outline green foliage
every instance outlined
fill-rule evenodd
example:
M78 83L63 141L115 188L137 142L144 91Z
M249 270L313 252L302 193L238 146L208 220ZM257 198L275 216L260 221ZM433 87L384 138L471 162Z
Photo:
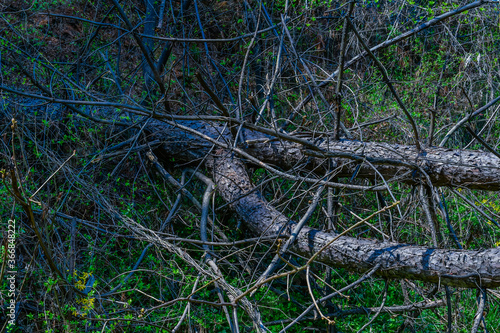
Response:
M133 133L132 129L92 123L62 107L49 115L43 101L23 100L2 92L2 99L17 103L1 103L3 112L15 115L22 125L14 137L5 131L2 164L7 166L14 153L22 187L28 196L38 192L32 203L37 212L37 225L58 264L66 274L64 280L54 274L40 255L27 218L8 190L9 184L0 186L1 230L6 230L6 217L13 214L19 222L16 237L22 245L19 268L23 299L36 310L23 312L20 322L36 332L120 332L170 332L186 309L186 298L216 303L220 301L214 281L200 275L181 256L153 246L142 252L151 242L134 234L124 222L126 217L152 230L159 230L170 213L178 192L152 172L142 154L127 150L130 146L113 149ZM266 8L270 18L259 12L260 28L275 24L277 28L235 41L222 43L176 42L161 74L169 94L161 97L154 85L148 90L140 71L144 62L131 33L104 27L90 39L97 29L93 23L52 17L44 24L42 12L78 15L87 7L95 11L81 14L85 19L123 26L123 21L116 13L103 17L110 4L87 1L62 0L34 1L26 17L23 11L1 13L0 49L9 56L9 65L1 64L2 81L30 92L37 87L10 58L10 53L19 57L40 86L51 91L45 97L127 103L164 112L160 98L169 99L178 115L197 115L210 101L193 76L200 71L226 105L242 91L243 108L250 109L251 97L261 106L267 93L269 103L263 110L261 124L282 126L295 107L313 90L312 78L319 84L338 68L339 48L345 7L334 11L339 2L328 0L297 1L264 1L251 10ZM449 124L463 117L465 110L486 104L492 87L482 72L498 73L500 64L498 54L499 28L482 22L497 19L488 9L479 7L476 14L464 13L445 26L437 25L389 47L376 52L425 139L429 133L431 109L437 112L436 127L441 129L434 143L444 136ZM365 58L345 71L341 102L342 120L357 139L411 144L410 129L398 105L382 81L380 71ZM458 2L369 0L360 1L354 20L370 47L389 40L438 15L458 7ZM482 249L500 245L500 229L474 208L500 215L499 194L462 190L477 207L472 207L445 190L449 219L464 249ZM264 323L296 318L312 300L303 275L297 273L262 288L249 300L258 307ZM261 243L213 248L228 284L245 291L276 251L276 244ZM385 213L369 222L400 242L429 246L430 236L414 187L394 184L392 195L410 202L401 215ZM314 188L304 183L278 178L258 167L250 175L267 201L296 222L305 214ZM200 20L207 38L232 38L254 32L248 25L251 9L246 12L240 2L200 2ZM314 100L304 106L286 130L311 135L317 143L332 134L335 84L334 80L314 91ZM337 229L343 230L381 208L382 200L373 193L338 191L333 194L340 203ZM333 311L381 306L386 281L374 278L320 306ZM231 332L222 307L192 302L181 332L194 328L211 332ZM200 213L187 198L181 199L181 208L160 236L199 240ZM312 293L316 300L361 278L347 269L334 269L317 265ZM214 198L210 229L220 228L230 241L252 237L221 198ZM190 16L182 19L177 8L166 11L164 25L157 35L201 39L200 25ZM458 331L468 331L477 307L474 290L452 290L452 299ZM386 307L425 300L432 287L415 281L406 298L398 281L388 282ZM446 331L446 307L422 312L415 321L415 332ZM408 317L404 315L383 313L367 328L375 332L396 332ZM356 333L373 315L335 316L337 330ZM142 2L120 2L140 34L145 18ZM326 227L326 195L307 225L321 229ZM196 243L171 241L202 264L205 251ZM327 330L327 322L310 318L293 327L289 332L302 332L306 329ZM347 236L383 240L381 233L363 225L350 232ZM136 122L138 118L122 107L110 107L113 121ZM443 246L455 248L445 216L438 214ZM206 185L188 176L184 187L200 200ZM498 329L498 307L490 306L485 319L493 329ZM358 130L357 125L396 114L398 118ZM352 35L346 57L354 57L362 49ZM242 327L253 326L248 315L238 307L237 316ZM263 91L257 91L258 80L270 81L279 65L272 92L265 83ZM493 142L500 136L498 121L488 129ZM179 162L172 158L169 172L179 181L183 175L174 168ZM467 145L457 134L447 146L457 148ZM171 33L169 29L175 25L171 12L186 29ZM371 186L370 182L355 177L339 181ZM282 14L296 50L281 29ZM114 74L120 76L125 97L119 95ZM98 108L80 108L98 118L103 117ZM73 273L68 270L72 251L77 251ZM77 216L75 231L69 232L72 219L60 216ZM309 176L310 170L299 165L296 173ZM152 49L151 56L158 60L163 48ZM77 152L60 171L54 172L73 152ZM280 331L285 324L268 326L274 332ZM214 107L205 114L221 115ZM115 291L99 300L99 296L117 287ZM293 263L304 264L302 258L292 258ZM7 282L1 281L3 299ZM8 130L10 120L0 122ZM128 275L143 256L133 275ZM442 290L433 296L444 298ZM82 296L71 288L86 292Z

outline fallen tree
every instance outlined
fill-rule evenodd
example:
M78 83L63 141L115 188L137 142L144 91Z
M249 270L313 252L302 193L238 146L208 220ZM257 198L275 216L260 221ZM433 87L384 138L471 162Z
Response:
M345 140L339 142L323 136L316 137L283 135L277 131L272 136L273 130L261 128L248 124L254 131L244 131L245 142L236 147L235 153L243 152L266 164L265 169L275 166L288 170L300 165L313 169L321 167L323 171L327 171L329 166L325 161L330 160L330 167L335 177L362 178L383 179L389 182L393 179L403 183L414 184L429 180L432 185L439 186L463 187L495 191L500 190L500 158L490 152L463 150L456 150L437 147L426 147L420 154L414 146L371 142L365 142ZM206 155L213 145L227 149L232 143L231 134L226 126L215 123L187 121L169 122L164 126L152 124L148 131L154 133L156 138L164 141L165 152L172 155L183 154L184 160L188 155L198 159ZM339 187L350 188L348 183L336 185ZM257 161L251 160L248 162L260 165Z
M272 138L255 132L247 134L247 140L261 141L257 144L249 144L247 148L232 152L221 148L228 148L229 131L223 127L197 121L170 126L157 125L153 137L163 142L158 154L167 160L172 157L183 162L204 160L212 171L218 192L233 208L256 235L281 234L291 237L294 223L267 203L260 193L251 183L238 152L247 152L263 162L290 168L305 162L308 158L302 145ZM441 249L390 242L378 242L326 233L303 226L293 246L294 251L306 257L316 256L316 260L335 267L342 267L358 272L368 271L379 264L377 275L400 279L404 278L459 287L485 287L492 288L500 286L500 249L496 248L479 251ZM426 149L427 154L420 158L413 147L373 143L351 142L337 143L318 145L317 155L336 156L336 164L340 170L335 176L346 177L353 175L346 172L357 168L350 162L357 157L362 161L370 161L375 167L366 166L358 172L357 177L373 177L377 174L392 178L409 171L418 172L422 167L436 186L442 184L494 189L500 187L500 159L490 153L436 148ZM320 165L325 162L316 157L315 165ZM405 179L409 182L416 182L411 176ZM320 183L320 177L315 182Z
M500 200L499 118L498 69L498 0L445 2L361 1L264 2L260 1L142 1L71 2L54 6L39 2L28 8L18 1L1 6L0 37L3 47L0 62L0 168L4 168L1 206L2 222L16 220L17 261L20 299L29 299L45 309L20 301L16 321L25 331L60 330L85 331L128 330L131 324L143 330L240 332L241 326L267 333L267 325L280 325L283 333L298 324L327 332L400 331L477 331L482 324L500 327L495 311L488 312L488 296L500 298L492 288L500 287ZM477 311L469 300L478 297ZM44 320L50 315L63 323ZM0 280L8 271L1 265ZM0 319L7 319L6 305Z

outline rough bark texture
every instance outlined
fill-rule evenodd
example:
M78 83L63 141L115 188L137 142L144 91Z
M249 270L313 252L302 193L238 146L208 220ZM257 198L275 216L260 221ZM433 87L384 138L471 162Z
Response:
M485 287L492 288L500 285L500 248L478 251L437 249L405 244L359 239L342 236L317 257L317 261L337 267L342 267L354 271L363 272L381 263L378 275L393 278L407 278L459 287ZM232 202L232 207L245 222L249 229L258 235L282 233L288 236L293 228L293 223L263 199L259 191L254 190L243 163L235 154L214 146L214 144L184 131L170 126L157 125L154 136L165 141L160 152L165 157L173 157L188 162L197 162L204 161L213 172L219 194L228 202ZM497 158L488 153L459 151L431 148L420 163L425 167L435 184L452 184L480 188L498 188L500 184L500 175L496 172L500 165ZM342 142L328 145L330 151L341 152L350 152L376 158L397 159L404 162L413 161L417 155L413 147L371 143L367 144L356 142ZM291 167L305 158L303 154L304 150L299 144L286 142L270 141L246 148L247 152L267 162ZM335 235L304 227L298 237L292 249L304 256L309 257L333 239ZM183 124L229 145L229 133L223 126L214 126L201 122L192 122ZM408 166L398 166L394 163L377 167L383 174L393 176L408 169ZM338 158L337 163L347 165L341 170L347 175L352 161ZM255 132L246 132L246 138L253 140L266 137ZM373 175L372 168L362 168L362 175Z
M500 248L478 251L436 249L419 246L389 242L378 242L371 240L342 236L317 257L317 261L337 267L341 267L358 272L364 272L381 263L381 268L376 274L390 278L406 278L461 287L475 287L479 286L492 288L500 285ZM210 160L207 164L213 171L219 194L228 202L233 202L233 208L255 234L260 235L281 233L289 236L293 226L292 222L266 202L258 191L248 194L253 188L244 166L239 159L233 157L231 153L218 151L219 156ZM310 257L335 238L335 235L304 227L298 237L292 249L303 256Z
M418 183L423 176L422 170L428 174L434 186L456 186L495 191L500 190L500 159L491 153L479 151L454 150L444 148L428 147L419 155L414 146L369 142L347 141L337 142L321 138L304 137L311 143L315 142L319 150L313 151L299 143L280 140L261 133L247 130L244 134L247 144L240 147L248 153L266 163L278 166L284 169L289 169L301 164L310 167L326 166L326 158L318 158L319 155L330 156L335 166L335 171L338 177L351 177L356 173L357 178L376 178L378 173L388 180L398 176L398 182L404 182L410 184ZM197 136L174 127L165 125L159 125L155 135L165 140L165 149L172 154L179 154L192 157L203 157L213 145ZM215 124L200 122L181 122L181 124L187 126L221 142L230 144L230 136L226 126ZM377 173L372 166L376 166Z
M489 190L500 190L500 159L488 152L456 150L433 147L425 148L425 152L420 156L414 146L406 146L402 145L371 142L344 141L338 142L323 143L318 146L323 150L333 155L340 154L352 154L356 160L337 157L332 157L334 163L338 168L338 177L350 177L354 174L358 163L364 158L372 164L377 166L377 171L383 176L388 179L402 175L409 170L423 170L428 174L434 186L461 186L471 188ZM297 162L304 157L305 150L298 144L275 144L273 148L283 160L289 163ZM366 163L362 163L356 176L362 178L375 178L373 167ZM404 183L417 183L421 175L418 171L404 178ZM253 149L254 154L258 152L267 153L272 148L261 143ZM293 156L298 160L294 161L289 157L285 158L281 156ZM273 155L266 155L266 160L270 160ZM294 151L299 151L293 155L289 153ZM322 153L314 153L318 155Z

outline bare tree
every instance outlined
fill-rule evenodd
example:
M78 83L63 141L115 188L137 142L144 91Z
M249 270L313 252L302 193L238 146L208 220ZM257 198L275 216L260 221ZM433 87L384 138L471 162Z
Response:
M485 331L500 327L494 308L500 296L500 224L499 93L499 1L321 1L285 2L118 1L71 1L54 5L17 2L1 5L1 112L3 188L2 221L17 220L17 283L15 323L22 330L120 330L300 332L306 329L334 332L363 331ZM0 279L7 274L5 245Z

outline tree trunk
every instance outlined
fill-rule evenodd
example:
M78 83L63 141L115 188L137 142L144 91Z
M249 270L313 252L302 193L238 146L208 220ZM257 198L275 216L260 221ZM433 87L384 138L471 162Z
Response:
M350 237L342 236L317 257L318 261L337 267L341 267L358 272L363 272L373 268L376 264L381 264L381 268L376 274L391 278L405 278L460 287L475 287L479 286L492 288L500 285L500 249L496 248L480 251L436 249L419 246L389 242L378 242L366 239L357 239ZM262 197L259 191L255 191L241 161L226 152L219 152L212 162L207 164L214 170L214 175L219 193L227 202L233 202L232 206L241 218L246 222L248 227L257 235L276 234L280 233L290 236L293 225L291 221L267 203ZM304 227L298 236L293 250L306 257L310 257L324 246L332 241L335 235Z
M500 159L493 154L487 152L428 147L420 156L414 146L371 142L347 141L336 142L325 138L315 138L307 136L301 140L308 140L312 147L312 142L319 142L314 150L299 143L288 141L257 132L246 130L243 136L247 143L241 149L265 163L287 169L303 164L311 169L318 170L318 166L323 166L322 171L328 171L327 158L331 157L337 177L352 177L355 173L357 178L374 178L380 181L382 175L388 182L392 178L397 178L397 181L409 184L418 184L427 175L434 186L449 186L496 191L500 190ZM172 155L204 157L213 144L192 133L172 126L159 125L156 129L156 136L165 141L165 150ZM186 121L177 124L191 128L224 144L231 142L230 132L220 124Z
M380 264L377 275L392 278L406 278L459 287L483 287L492 288L500 285L500 248L479 251L437 249L391 242L380 242L364 239L341 236L317 256L317 261L336 267L341 267L358 272L364 272ZM258 190L254 189L243 163L233 152L215 147L210 157L205 159L207 167L213 171L217 190L224 200L231 203L232 207L245 222L249 229L257 235L276 234L280 233L289 236L293 227L293 222L267 203ZM498 170L499 160L487 153L449 150L433 148L423 159L428 174L435 184L442 184L447 178L451 184L474 185L478 188L485 185L479 181L482 174L489 188L497 188L500 183L499 175L491 170ZM174 156L183 161L199 161L206 156L213 144L177 128L159 126L155 135L165 141L161 152L165 158ZM373 143L364 145L358 142L342 142L328 145L330 152L349 152L364 153L367 158L380 158L403 161L407 161L417 156L413 147ZM259 144L260 149L253 148L247 150L267 162L290 166L304 158L303 151L299 144L283 142L269 142ZM335 235L304 227L299 234L293 246L293 250L306 257L310 257L335 238ZM199 122L183 123L205 135L211 136L218 130L219 141L223 144L229 137L229 133L223 129ZM390 177L409 169L409 166L399 166L392 163L376 167ZM254 140L265 136L255 133L247 133L247 141L250 136ZM338 163L348 164L349 159L337 158ZM359 174L363 176L373 176L366 167L366 172ZM364 151L355 151L357 146L360 150L364 147ZM445 158L452 159L449 164Z

